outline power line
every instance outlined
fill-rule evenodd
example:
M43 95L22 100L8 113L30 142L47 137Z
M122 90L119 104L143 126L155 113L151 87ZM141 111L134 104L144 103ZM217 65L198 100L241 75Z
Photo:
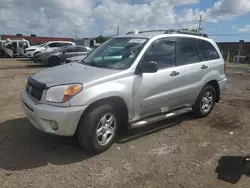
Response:
M120 28L118 24L117 31L117 36L119 36L120 32Z
M209 36L250 36L250 33L244 34L240 34L234 33L236 34L209 34Z

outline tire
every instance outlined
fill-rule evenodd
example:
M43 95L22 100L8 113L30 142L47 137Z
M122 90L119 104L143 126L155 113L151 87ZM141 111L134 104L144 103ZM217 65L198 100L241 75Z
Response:
M48 61L48 65L51 67L55 66L60 65L60 59L56 57L51 57Z
M216 101L216 92L213 86L211 85L205 85L201 91L197 99L196 100L195 105L193 107L193 111L196 116L200 118L203 118L209 115L213 109Z
M115 139L117 132L118 129L120 125L118 116L115 109L110 105L100 105L95 108L91 109L84 117L82 117L79 123L77 133L79 143L81 147L91 153L98 154L103 152L107 150L113 143ZM107 121L110 120L111 115L113 117L113 121ZM105 136L106 138L106 144L105 141ZM106 127L105 123L107 123Z

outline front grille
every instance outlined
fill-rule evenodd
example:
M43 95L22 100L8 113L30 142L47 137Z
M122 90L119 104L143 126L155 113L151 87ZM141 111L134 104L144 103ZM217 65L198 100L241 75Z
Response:
M37 100L40 101L44 90L46 87L46 85L33 79L34 78L29 77L28 80L28 84L27 82L26 89L27 93Z

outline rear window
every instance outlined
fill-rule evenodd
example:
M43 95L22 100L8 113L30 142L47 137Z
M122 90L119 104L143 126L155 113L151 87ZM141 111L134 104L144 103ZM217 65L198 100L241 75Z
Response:
M219 59L219 56L216 49L214 47L210 42L203 40L198 40L199 54L200 58L204 61L215 60L215 59Z

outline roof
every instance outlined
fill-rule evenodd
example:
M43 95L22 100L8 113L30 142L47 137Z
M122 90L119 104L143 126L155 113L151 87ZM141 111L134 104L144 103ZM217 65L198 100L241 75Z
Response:
M158 35L164 34L165 32L166 31L162 31L158 32L148 32L135 34L121 35L116 37L120 38L121 36L121 38L125 37L134 38L146 38L148 39Z
M206 37L207 39L207 35L198 32L185 30L151 30L147 31L132 31L127 33L127 35L118 36L116 36L120 38L124 37L139 38L147 38L149 39L156 36L165 34L168 35L180 35L191 36L202 37Z
M50 41L48 42L46 43L73 43L75 42L67 41Z

